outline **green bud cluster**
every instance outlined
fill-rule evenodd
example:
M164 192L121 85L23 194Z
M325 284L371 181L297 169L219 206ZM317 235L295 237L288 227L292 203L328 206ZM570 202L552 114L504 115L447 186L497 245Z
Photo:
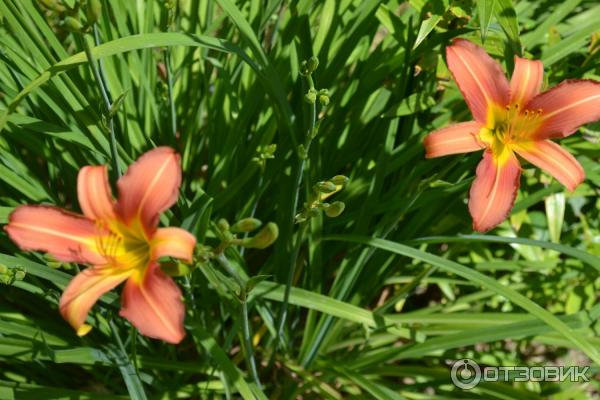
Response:
M311 74L318 68L319 62L318 58L316 56L312 56L307 60L302 61L302 62L300 66L300 71L302 75L307 76Z
M258 164L264 172L266 165L268 159L275 159L274 153L275 154L277 147L276 143L263 146L258 146L257 151L257 155L251 159Z
M317 92L315 89L311 88L304 96L304 100L309 104L313 104L316 102L317 98Z
M217 227L219 231L221 239L221 243L214 253L220 253L227 247L231 245L239 245L246 248L250 248L263 249L270 246L277 240L279 233L278 226L272 222L268 223L254 235L241 238L236 237L237 234L247 234L261 228L263 222L253 217L241 219L230 226L226 220L222 219L217 222Z
M345 204L339 200L332 203L325 202L326 199L340 191L346 186L350 179L345 176L341 175L337 175L328 180L317 182L313 187L313 191L314 193L304 205L303 210L294 217L297 224L319 215L322 210L327 217L334 218L342 214L345 208Z
M329 93L327 89L321 89L319 90L315 89L313 80L312 75L316 70L318 68L319 62L318 58L315 55L306 60L303 61L300 66L300 72L302 76L306 77L307 81L309 85L309 90L304 96L304 101L310 104L314 104L318 101L322 107L326 107L330 103Z
M70 6L63 1L57 0L38 0L39 4L51 12L55 13L60 22L60 26L70 32L78 32L80 33L88 31L91 26L99 20L102 14L102 0L84 0L76 1L74 6Z
M10 268L5 265L0 264L0 283L7 285L11 285L17 281L21 281L25 278L26 274L25 269L21 266L17 266L13 268Z

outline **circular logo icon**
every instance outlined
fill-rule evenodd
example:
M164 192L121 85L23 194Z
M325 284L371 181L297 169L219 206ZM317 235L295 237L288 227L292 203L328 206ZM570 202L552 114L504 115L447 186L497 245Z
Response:
M478 385L481 380L482 374L479 365L471 359L464 359L456 361L452 366L451 373L451 380L456 387L466 390L471 389Z

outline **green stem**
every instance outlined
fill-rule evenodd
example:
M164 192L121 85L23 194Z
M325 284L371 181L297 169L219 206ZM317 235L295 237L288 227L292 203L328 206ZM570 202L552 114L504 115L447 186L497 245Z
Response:
M95 80L99 88L103 100L110 138L110 147L113 169L118 177L122 176L119 166L116 138L114 130L114 124L112 115L109 114L112 106L106 85L102 78L88 42L84 34L82 38L84 49L86 55Z
M307 223L303 223L302 227L298 234L297 240L293 248L292 256L288 267L286 283L283 302L278 316L277 335L275 339L275 349L277 349L281 340L286 321L290 294L300 249L306 231ZM299 194L301 189L301 185L310 146L314 137L314 132L316 124L316 100L310 108L310 118L309 127L305 137L304 150L305 154L300 155L300 161L296 172L294 184L295 190L292 205L291 215L292 221L291 225L293 230L295 218L297 212L299 200ZM310 74L306 77L309 88L314 90L314 82ZM293 241L293 235L290 231L290 240Z
M253 380L260 389L262 386L259 379L254 355L249 322L247 302L246 282L242 278L229 262L223 253L219 253L216 257L216 259L219 263L239 285L240 289L239 297L241 302L241 313L244 344L245 355Z
M173 139L176 139L177 135L177 120L174 100L173 95L173 86L171 69L170 64L170 56L169 49L166 49L164 55L164 61L166 73L167 83L168 96L170 116L171 132Z

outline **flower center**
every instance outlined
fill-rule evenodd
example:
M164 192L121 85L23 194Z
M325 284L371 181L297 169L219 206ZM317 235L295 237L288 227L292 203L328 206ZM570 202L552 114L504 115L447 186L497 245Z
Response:
M504 108L498 107L491 108L486 127L482 128L479 135L480 139L498 155L502 153L513 144L521 142L528 139L532 133L536 131L541 122L540 116L543 110L522 110L520 104L515 103L509 105Z
M148 264L150 257L150 247L147 239L136 230L117 222L113 223L109 223L98 221L97 225L99 232L96 245L99 251L107 260L109 264L116 267L125 269L144 268Z

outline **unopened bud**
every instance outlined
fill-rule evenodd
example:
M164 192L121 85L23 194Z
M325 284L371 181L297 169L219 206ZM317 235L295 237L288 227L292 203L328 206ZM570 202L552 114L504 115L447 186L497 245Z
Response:
M330 181L336 185L344 186L349 182L349 178L343 175L337 175L330 179Z
M63 25L68 31L73 32L78 32L82 30L83 26L80 21L73 17L67 16L63 21Z
M7 273L8 271L8 267L6 265L0 264L0 275L3 275Z
M87 21L89 25L90 25L96 22L100 18L102 11L102 4L100 0L88 0L87 3L86 11Z
M317 57L316 56L312 56L307 60L307 64L306 65L309 73L310 73L314 72L317 68L319 64L319 61Z
M223 219L219 219L217 223L217 226L222 233L226 232L230 230L230 226L226 219L221 218Z
M305 159L308 157L308 153L304 145L302 144L301 143L298 147L298 154L299 158L304 159Z
M275 153L277 148L277 144L270 144L264 147L264 154L272 158Z
M255 230L262 226L262 222L255 218L245 218L236 222L231 228L231 232L235 233L250 232Z
M14 279L18 281L22 281L25 277L26 276L26 272L25 271L21 269L17 269L14 273Z
M316 190L322 193L330 193L335 192L337 188L335 183L334 183L330 181L321 181L316 184L315 187Z
M319 103L324 107L328 105L330 101L329 97L326 95L320 95L318 99L319 99Z
M311 89L305 94L304 99L305 101L310 104L314 104L316 102L317 98L317 94L315 90L313 89Z
M252 248L263 249L273 244L278 237L279 232L276 223L270 222L258 232L258 234L253 237L245 239L242 243L243 247Z
M332 203L329 207L325 209L325 213L328 217L333 218L337 217L342 214L345 208L345 204L341 201L337 201Z
M57 0L38 0L39 3L46 8L56 12L61 13L65 11L65 7L58 3Z

